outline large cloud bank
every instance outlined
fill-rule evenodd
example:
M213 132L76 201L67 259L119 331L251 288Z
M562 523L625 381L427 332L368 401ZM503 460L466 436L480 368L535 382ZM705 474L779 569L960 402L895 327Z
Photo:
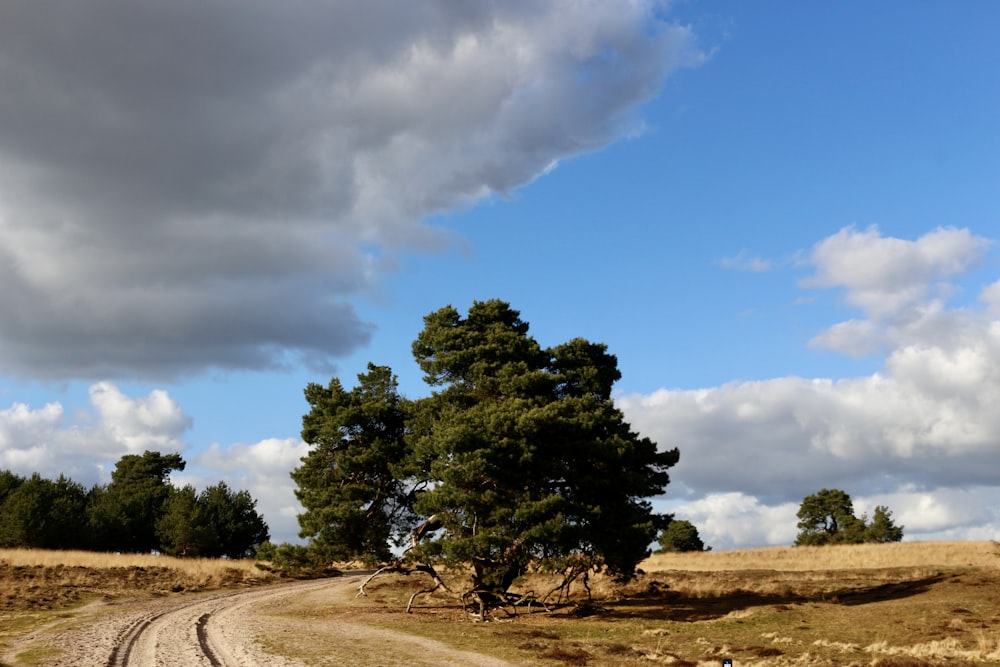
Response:
M882 353L883 371L869 376L833 380L785 377L696 390L660 390L652 394L623 396L618 402L635 428L663 444L682 448L670 495L687 499L676 513L701 525L709 543L724 547L788 543L796 537L795 514L803 497L825 487L847 489L862 512L882 503L889 506L910 537L945 537L1000 538L1000 349L1000 281L981 287L977 305L952 307L948 298L958 290L948 279L964 274L981 261L992 242L962 229L941 228L912 241L883 236L877 229L846 228L814 245L806 261L815 271L803 287L841 289L845 303L860 309L861 317L835 324L815 337L811 344L853 354Z
M117 0L43 3L30 0L0 2L0 312L0 372L35 378L170 378L211 367L261 369L303 362L318 368L366 343L372 331L351 306L351 299L374 290L396 251L439 247L443 240L420 224L420 218L523 185L567 156L594 149L638 128L634 108L657 91L670 70L696 57L688 30L663 21L654 0L614 3L597 0L457 3L448 0L282 3L259 0L140 2Z

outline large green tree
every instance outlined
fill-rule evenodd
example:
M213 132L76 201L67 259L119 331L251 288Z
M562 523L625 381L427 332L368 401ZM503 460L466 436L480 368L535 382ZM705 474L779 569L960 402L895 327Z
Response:
M450 305L427 315L412 350L433 394L389 411L394 427L385 441L373 438L385 418L344 418L359 412L370 378L361 377L362 386L348 394L335 380L325 392L312 385L306 391L313 409L306 418L305 440L319 444L294 474L307 515L300 522L316 531L337 527L326 534L354 548L379 546L379 539L362 544L340 527L356 517L364 526L384 520L371 509L374 489L391 479L402 487L390 487L401 507L412 507L423 521L413 532L407 558L432 567L435 562L472 564L474 572L471 592L486 607L500 604L513 581L531 565L575 574L600 568L626 580L670 518L653 511L648 499L663 493L669 480L668 469L678 461L678 450L659 451L655 443L633 432L611 399L612 385L620 378L616 358L602 345L579 339L546 350L529 333L529 325L504 301L475 302L465 318ZM344 452L372 453L372 442L378 442L381 452L358 473ZM381 410L400 405L392 388L372 396ZM348 485L361 478L361 498L345 504L346 493L331 487ZM413 528L415 516L402 513ZM373 535L388 534L380 527Z
M654 442L633 432L611 399L612 386L620 377L616 358L602 345L579 339L545 350L528 334L529 326L507 302L495 300L474 303L465 319L450 305L425 317L425 326L413 345L414 355L434 393L418 402L418 418L413 423L414 453L433 483L417 497L415 508L423 515L435 517L443 530L413 551L416 558L473 563L475 593L485 605L494 605L529 564L563 570L570 563L606 570L623 580L633 576L636 564L649 553L649 545L670 518L654 512L647 498L663 493L669 480L667 470L678 461L677 449L660 452Z
M311 409L303 418L302 438L312 447L292 476L297 485L296 495L306 511L299 516L300 536L310 539L312 545L333 560L386 560L392 557L391 547L411 531L416 517L411 510L413 499L413 479L407 469L409 454L405 440L407 402L398 394L397 381L389 368L369 364L367 373L358 375L359 386L347 392L336 378L326 387L311 382L305 389L305 397Z

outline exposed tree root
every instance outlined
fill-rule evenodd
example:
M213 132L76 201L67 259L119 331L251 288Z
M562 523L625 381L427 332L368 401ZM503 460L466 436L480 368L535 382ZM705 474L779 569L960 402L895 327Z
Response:
M359 585L359 591L356 597L362 597L367 596L366 587L376 576L385 572L400 572L407 575L413 572L423 572L429 575L434 583L432 587L422 589L411 596L407 605L406 612L410 614L415 599L422 594L427 594L442 588L446 591L451 592L431 565L426 563L408 567L405 563L405 554L418 545L422 538L440 529L442 522L435 514L415 529L411 537L411 546L405 550L400 558L375 571Z
M551 590L542 598L542 602L547 601L554 594L558 593L555 602L556 606L564 603L568 604L570 599L570 590L572 583L582 576L582 584L587 593L588 599L592 599L592 593L589 584L589 578L590 570L594 567L593 563L588 560L574 560L569 566L562 570L563 577L561 583Z

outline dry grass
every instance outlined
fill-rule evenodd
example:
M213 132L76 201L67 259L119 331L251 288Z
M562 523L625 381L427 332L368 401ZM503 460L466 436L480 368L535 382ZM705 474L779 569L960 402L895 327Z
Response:
M791 571L867 569L909 567L1000 566L1000 542L903 542L886 544L836 545L812 547L782 547L714 552L699 552L655 554L638 566L646 572L673 570L703 571L738 570L768 570Z
M254 560L232 560L197 558L186 559L146 554L124 554L69 550L64 551L33 549L10 549L0 548L0 561L12 566L45 567L78 567L100 569L116 568L159 567L183 572L192 577L217 578L224 573L228 577L233 569L239 571L249 578L266 578L268 574L255 567Z
M573 588L573 604L546 612L519 610L515 618L498 613L492 623L469 623L455 598L440 592L418 599L413 615L402 613L409 595L427 583L417 575L390 575L372 582L367 600L312 601L306 609L285 611L307 625L335 618L414 634L467 650L479 650L518 664L550 665L716 667L728 656L740 667L816 665L867 667L962 667L974 665L1000 665L1000 549L995 542L972 543L914 543L657 555L642 564L645 573L625 588L600 577L591 580L595 601L586 605L581 585ZM537 574L520 582L519 592L545 593L555 582ZM455 573L445 580L460 590L464 573Z
M370 584L368 599L354 599L353 591L317 592L292 602L296 607L270 610L282 634L274 636L275 646L308 653L307 664L320 664L337 650L347 650L343 635L331 633L331 623L362 624L438 641L458 649L488 653L517 664L546 665L716 667L728 656L739 667L822 665L850 667L956 667L1000 665L1000 545L993 542L958 542L795 548L657 555L640 564L645 573L625 587L598 576L590 581L595 600L587 605L581 585L573 586L573 603L543 612L537 607L517 610L516 618L499 612L491 623L470 623L455 596L441 591L417 599L413 615L402 612L410 595L427 584L425 575L385 574ZM225 585L229 576L241 586L268 576L250 563L169 559L142 556L0 550L0 611L6 594L36 600L28 610L0 612L0 625L19 633L43 604L55 610L74 601L61 598L40 602L55 590L78 590L83 595L171 594L172 586ZM392 664L388 643L381 654L359 644L344 665ZM543 595L556 582L536 574L520 583L519 592ZM461 591L468 574L456 571L445 576L453 590Z
M262 583L275 579L274 575L256 568L252 560L184 559L143 554L118 554L77 551L59 551L24 549L0 549L0 610L43 610L58 609L80 604L94 598L110 598L132 595L157 595L205 590Z

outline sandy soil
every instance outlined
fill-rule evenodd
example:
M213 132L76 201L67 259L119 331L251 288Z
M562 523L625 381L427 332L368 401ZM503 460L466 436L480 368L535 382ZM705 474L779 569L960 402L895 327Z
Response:
M434 641L354 623L332 616L319 615L307 619L283 613L309 599L318 604L343 598L347 589L356 589L360 578L352 577L282 584L244 591L149 600L124 600L90 605L15 642L3 657L4 665L46 664L55 667L254 667L260 665L279 667L307 667L325 664L380 665L432 665L450 667L473 664L489 667L506 667L507 663L478 654L457 650Z

